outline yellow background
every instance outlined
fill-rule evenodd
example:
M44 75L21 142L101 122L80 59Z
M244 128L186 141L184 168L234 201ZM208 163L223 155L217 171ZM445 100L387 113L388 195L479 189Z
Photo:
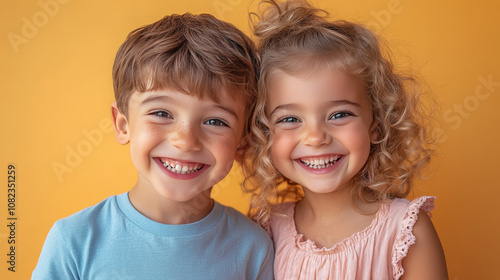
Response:
M213 14L234 24L248 33L247 14L250 0L183 1L147 0L143 1L53 0L35 0L13 1L1 0L0 5L0 64L0 144L0 169L2 176L0 194L0 279L28 279L36 263L47 232L56 220L96 203L111 195L128 191L135 182L136 174L129 158L128 147L117 144L110 129L110 104L113 100L111 69L116 50L131 30L157 20L166 14L188 12ZM413 195L433 194L438 197L433 219L444 246L448 264L450 279L500 279L498 271L500 244L498 159L500 155L500 118L498 109L500 105L500 33L499 4L495 1L373 0L354 1L320 0L312 2L328 10L336 17L367 23L387 40L389 45L394 47L398 65L412 65L425 79L438 96L440 103L439 125L442 129L441 146L432 177L418 186ZM14 162L17 171L16 208L16 273L7 272L7 241L10 234L7 226L7 165ZM214 191L215 199L244 211L247 206L237 184L241 179L241 174L235 170Z

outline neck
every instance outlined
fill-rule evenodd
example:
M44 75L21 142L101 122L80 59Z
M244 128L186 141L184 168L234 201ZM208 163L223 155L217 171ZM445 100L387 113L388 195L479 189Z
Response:
M339 189L330 193L314 193L304 188L305 197L296 205L294 219L297 232L303 234L305 238L313 241L317 246L329 248L340 241L368 227L372 222L379 207L379 203L370 203L358 202L355 207L351 200L350 189L350 187ZM373 214L366 215L361 213L357 210L368 211Z
M332 220L335 220L348 211L353 209L350 194L349 188L345 188L331 193L315 193L310 191L306 188L304 188L304 198L298 203L296 211L300 212L310 219L317 220L322 220L326 223Z
M370 203L358 200L353 203L350 191L352 187L346 187L330 193L314 193L304 187L304 198L297 204L295 213L302 218L308 219L325 225L353 215L365 215L360 213L365 213L369 216L374 214L378 210L380 205L378 202Z
M200 220L209 214L213 207L214 203L210 197L211 189L206 190L190 200L181 202L172 200L162 197L156 193L152 195L141 191L136 185L129 193L129 198L134 208L146 217L159 223L175 225L192 223Z

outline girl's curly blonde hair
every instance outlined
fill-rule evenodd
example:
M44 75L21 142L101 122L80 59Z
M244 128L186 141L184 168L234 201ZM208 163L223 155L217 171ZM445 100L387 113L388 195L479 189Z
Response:
M274 166L270 154L270 126L266 117L265 108L268 93L268 86L274 72L278 70L291 75L298 75L319 66L325 65L339 69L357 77L363 82L373 109L373 119L377 126L378 140L371 144L371 150L367 162L353 180L355 186L352 190L353 201L360 199L369 202L407 196L412 188L414 179L428 163L433 152L431 147L432 141L429 131L430 115L424 112L424 107L421 101L421 92L413 76L396 74L388 55L382 55L380 40L370 30L356 23L345 21L329 21L327 12L313 7L305 1L293 0L282 3L271 1L262 1L259 6L265 8L258 14L251 14L254 18L254 32L258 40L258 47L261 57L260 77L258 87L259 93L251 125L252 130L242 166L246 178L243 185L245 191L253 194L249 214L263 224L269 219L273 204L289 200L299 200L303 195L301 187L281 175Z

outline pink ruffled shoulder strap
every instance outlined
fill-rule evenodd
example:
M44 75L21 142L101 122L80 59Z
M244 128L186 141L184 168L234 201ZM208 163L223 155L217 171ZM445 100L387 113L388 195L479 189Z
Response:
M279 228L282 223L287 223L287 217L293 216L293 211L295 206L295 202L284 202L286 203L277 204L272 206L272 211L270 220L267 221L260 225L267 231L271 238L274 238L273 232L273 228ZM256 216L253 220L257 222Z
M431 196L423 196L413 200L408 204L405 215L396 235L392 259L393 273L393 277L397 280L404 274L404 270L402 266L402 261L405 256L406 258L410 246L414 244L416 239L413 233L413 229L418 217L419 210L421 210L429 214L434 207L434 203L435 197Z

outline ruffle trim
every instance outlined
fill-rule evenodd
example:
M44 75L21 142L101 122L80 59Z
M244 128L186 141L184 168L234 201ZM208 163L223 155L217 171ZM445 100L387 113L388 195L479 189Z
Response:
M295 228L295 224L293 223L294 227L293 232L295 244L299 249L316 254L324 254L322 255L334 254L342 251L353 246L371 234L380 223L381 220L386 218L389 211L389 204L384 203L377 212L375 217L372 221L370 225L363 230L355 233L350 236L345 238L329 248L323 247L319 248L315 243L315 242L309 239L305 240L303 234L298 234ZM293 211L291 215L293 218Z
M394 279L397 280L404 274L404 269L402 266L402 259L407 256L408 251L411 245L415 244L416 239L413 233L414 226L417 221L420 209L429 214L434 208L434 203L435 197L431 196L422 196L411 201L408 206L404 217L395 239L392 261Z

